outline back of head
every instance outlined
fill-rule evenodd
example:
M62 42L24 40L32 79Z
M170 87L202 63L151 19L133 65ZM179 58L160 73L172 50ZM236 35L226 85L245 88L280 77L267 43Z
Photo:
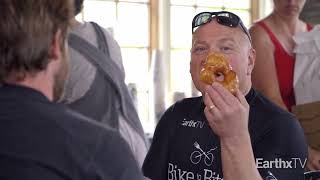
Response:
M74 0L74 16L78 15L81 11L82 9L84 0Z
M73 14L73 10L72 1L68 0L27 0L23 1L19 0L0 0L0 18L1 16L0 30L0 83L3 82L10 77L16 80L23 80L26 74L34 74L43 70L46 68L49 62L48 55L50 46L56 33L61 30L61 44L63 48L69 24L69 21Z

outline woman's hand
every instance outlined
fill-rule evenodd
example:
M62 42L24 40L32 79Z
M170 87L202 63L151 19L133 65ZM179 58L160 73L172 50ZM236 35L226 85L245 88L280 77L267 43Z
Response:
M320 152L314 149L309 146L308 151L308 155L307 168L312 171L316 170L320 170Z

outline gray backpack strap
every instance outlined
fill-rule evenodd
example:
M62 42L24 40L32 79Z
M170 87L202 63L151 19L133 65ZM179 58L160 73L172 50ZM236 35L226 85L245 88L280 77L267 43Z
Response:
M120 70L116 64L111 60L109 56L82 38L74 34L70 33L68 38L70 46L79 52L83 55L90 61L99 69L104 72L106 79L113 83L117 90L119 97L120 97L121 109L125 118L130 126L146 141L142 126L130 95L126 85L124 82L124 78ZM99 41L99 35L100 33L97 34ZM106 47L102 44L100 45ZM105 37L103 33L104 39Z
M97 36L98 42L97 40L98 46L98 47L105 55L110 57L111 59L111 55L110 54L108 45L106 37L103 31L100 26L96 23L94 22L90 22L94 29Z

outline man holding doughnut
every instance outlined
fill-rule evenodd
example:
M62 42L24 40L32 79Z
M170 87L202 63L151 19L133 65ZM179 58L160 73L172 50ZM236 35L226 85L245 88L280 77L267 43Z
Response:
M153 180L161 180L165 179L172 180L184 179L207 180L256 180L260 179L299 180L303 179L304 168L307 156L307 146L302 129L295 117L272 103L252 88L251 75L255 60L255 51L251 46L251 38L246 28L239 17L231 12L223 11L219 12L202 12L195 16L192 23L192 42L190 71L193 82L198 90L202 93L202 97L188 98L178 102L169 108L162 117L155 131L152 145L144 162L143 169L145 176ZM215 82L209 86L200 80L200 73L205 63L207 56L212 53L218 53L223 54L238 77L239 86L235 93L231 93L219 83Z

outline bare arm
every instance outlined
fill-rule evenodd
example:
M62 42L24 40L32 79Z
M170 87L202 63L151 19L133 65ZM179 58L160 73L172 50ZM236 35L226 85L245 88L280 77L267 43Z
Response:
M282 99L280 92L276 70L275 64L274 53L274 47L269 37L265 31L259 26L255 25L250 29L250 33L252 37L252 41L253 47L256 51L256 59L255 66L253 70L252 77L253 86L260 92L270 100L278 105L284 109L288 110L287 109Z
M243 94L238 89L236 97L223 88L221 84L215 83L211 86L206 86L206 93L204 97L204 102L206 107L204 112L211 128L220 138L221 148L221 153L222 165L224 180L235 180L233 179L242 180L260 180L262 179L256 167L252 147L248 128L249 106Z
M318 170L320 170L320 152L314 149L310 146L308 148L308 160L307 167L308 169L313 171Z
M258 171L257 170L253 154L249 133L242 137L237 137L229 139L221 139L221 154L223 170L225 180L234 180L232 179L245 180L251 179L254 180L258 180L262 179Z

